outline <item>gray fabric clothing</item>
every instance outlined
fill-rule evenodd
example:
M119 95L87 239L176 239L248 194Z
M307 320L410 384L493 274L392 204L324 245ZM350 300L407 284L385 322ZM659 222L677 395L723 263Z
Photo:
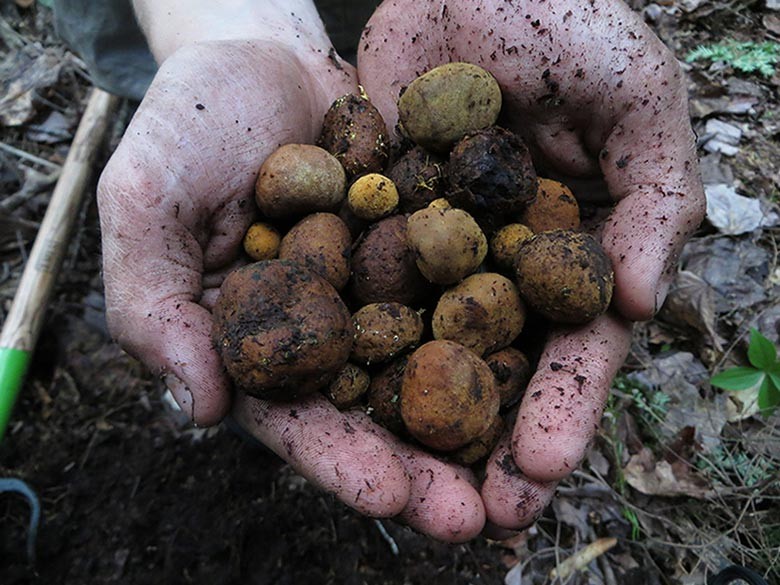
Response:
M84 60L96 85L110 92L140 101L154 76L157 67L134 16L130 0L54 0L54 16L56 29L65 42ZM361 30L379 2L375 0L315 0L316 4L336 50L346 59L354 63L357 46Z
M137 23L129 0L54 0L54 17L56 30L73 51L85 61L93 81L98 87L119 95L140 101L156 72L157 66Z

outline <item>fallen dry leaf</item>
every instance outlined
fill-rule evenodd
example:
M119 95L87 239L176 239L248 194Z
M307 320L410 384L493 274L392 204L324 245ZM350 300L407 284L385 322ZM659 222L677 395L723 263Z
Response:
M37 90L49 87L57 82L62 65L62 52L52 49L46 49L36 56L32 56L22 51L11 51L0 66L0 123L7 126L17 126L25 123L33 117L36 111L35 102L35 95Z
M553 512L558 521L575 529L579 534L581 538L586 537L592 531L588 519L590 511L583 501L580 506L576 506L574 502L568 498L555 498L552 503Z
M690 111L693 118L703 118L715 114L733 114L737 115L750 113L754 111L754 107L760 102L759 98L752 96L741 96L737 97L725 96L718 97L699 97L691 99L690 104Z
M714 118L707 120L701 141L703 146L706 151L711 153L718 152L728 156L735 156L739 151L738 147L742 136L742 131L740 127Z
M691 240L684 248L682 258L682 268L695 273L708 283L716 292L716 309L718 313L731 313L736 309L747 308L767 299L767 292L763 275L769 273L770 256L769 251L755 242L753 237L733 238L715 236Z
M721 352L724 341L715 330L716 317L715 306L715 293L708 283L694 273L687 271L681 271L676 276L666 300L659 315L660 318L674 325L685 324L705 335L713 346Z
M675 466L664 460L657 460L650 449L645 448L639 453L633 456L623 470L626 481L631 487L646 495L663 496L687 496L699 499L705 499L710 497L715 493L704 479L692 473L689 466Z
M774 14L767 14L763 16L762 22L767 31L772 33L776 35L780 35L780 17Z
M706 216L709 222L723 233L727 235L739 235L751 232L759 228L777 225L778 215L772 211L766 211L762 209L761 202L757 199L740 195L736 191L733 186L725 184L705 185L706 203Z
M733 169L731 165L723 156L718 153L710 153L700 157L700 167L702 175L702 180L705 185L710 185L722 183L732 185L735 181Z
M699 8L703 4L705 3L705 0L676 0L675 5L679 6L683 11L688 12L692 12Z
M52 111L42 123L29 125L26 132L26 138L36 142L48 144L55 144L72 138L71 128L73 125L73 120L56 111Z

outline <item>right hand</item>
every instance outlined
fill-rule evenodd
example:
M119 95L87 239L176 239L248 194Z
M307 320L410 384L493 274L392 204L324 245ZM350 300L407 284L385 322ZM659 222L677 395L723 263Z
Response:
M489 0L476 4L467 0L432 1L384 0L365 29L358 57L360 80L390 128L398 120L397 101L401 91L422 72L447 62L465 61L486 67L496 78L503 92L502 124L523 136L539 168L571 185L578 196L599 194L602 201L615 203L599 235L614 268L615 285L611 311L588 324L574 327L558 326L545 342L542 356L520 407L511 442L505 440L488 463L482 491L489 520L513 530L530 524L552 497L555 483L579 467L598 428L611 383L630 347L632 321L650 319L663 303L681 249L704 217L705 203L687 105L687 86L675 57L622 0L569 0L512 2Z

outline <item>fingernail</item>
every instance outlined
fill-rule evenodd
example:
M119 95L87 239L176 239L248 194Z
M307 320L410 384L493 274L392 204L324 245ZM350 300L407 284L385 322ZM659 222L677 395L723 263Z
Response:
M163 381L167 388L166 394L173 398L167 402L174 412L177 411L190 420L187 421L194 424L194 403L191 391L187 385L178 377L174 374L168 373L163 376Z

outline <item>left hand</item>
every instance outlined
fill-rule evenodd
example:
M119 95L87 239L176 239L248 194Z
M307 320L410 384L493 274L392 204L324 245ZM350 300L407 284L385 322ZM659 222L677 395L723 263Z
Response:
M519 528L531 523L551 499L557 481L578 467L596 431L612 380L626 356L631 338L631 321L650 319L664 301L680 249L704 216L704 198L688 114L686 86L675 57L622 1L557 0L553 2L449 1L385 0L368 23L359 48L358 77L390 128L396 125L398 92L420 74L447 61L467 61L489 69L502 87L507 125L525 139L541 172L569 183L577 196L609 196L615 207L600 229L601 242L613 263L616 284L611 310L586 326L559 328L549 339L519 411L512 439L506 439L491 457L481 492L488 521L505 528Z

